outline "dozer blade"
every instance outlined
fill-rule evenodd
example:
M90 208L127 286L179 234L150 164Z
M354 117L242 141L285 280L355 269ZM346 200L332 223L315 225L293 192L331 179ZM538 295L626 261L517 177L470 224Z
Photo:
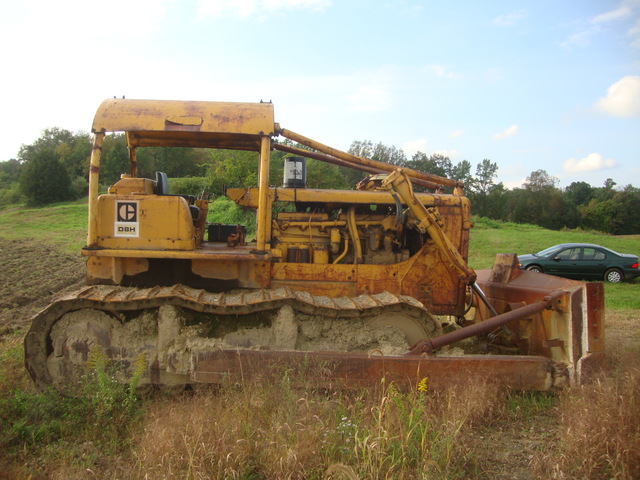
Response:
M425 379L429 388L439 389L457 383L472 382L485 382L519 390L546 390L552 387L556 371L552 362L542 357L524 356L479 355L455 357L411 356L382 356L337 352L321 352L232 350L192 354L191 380L196 383L217 383L247 381L259 381L279 372L290 372L290 377L309 386L321 388L369 388L380 384L383 379L387 385L392 383L402 390L409 390L417 388L418 383Z
M522 354L546 358L565 368L570 383L582 383L589 380L605 368L604 288L601 282L583 282L519 269L516 254L497 254L493 269L478 271L478 283L498 314L512 313L524 306L528 307L541 302L548 302L550 306L532 315L506 324L506 332ZM478 301L477 318L490 319L491 313Z

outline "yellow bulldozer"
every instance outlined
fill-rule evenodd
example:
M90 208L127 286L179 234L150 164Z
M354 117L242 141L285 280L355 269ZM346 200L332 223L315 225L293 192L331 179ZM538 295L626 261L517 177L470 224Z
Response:
M138 374L140 385L176 389L238 377L259 379L271 368L280 365L314 378L317 385L371 386L384 380L409 389L426 377L432 387L475 378L522 390L543 390L567 383L581 382L602 365L604 357L603 291L601 283L585 283L520 270L514 254L498 254L492 270L473 271L467 264L471 208L461 182L356 156L329 147L276 124L272 103L245 103L108 99L101 104L92 123L93 147L90 161L87 242L81 253L86 257L87 287L58 298L34 317L25 341L25 364L37 387L66 388L84 376L88 359L96 349L118 365L121 381ZM248 238L246 226L207 221L209 195L192 196L169 192L167 176L158 171L152 179L137 176L137 151L146 147L184 147L252 151L259 157L258 187L226 189L225 195L238 205L256 212L255 238ZM369 173L353 190L307 189L305 160L310 158ZM98 194L103 137L109 132L124 132L129 150L129 170L103 194ZM272 150L285 152L283 187L268 185ZM430 193L413 192L416 185Z

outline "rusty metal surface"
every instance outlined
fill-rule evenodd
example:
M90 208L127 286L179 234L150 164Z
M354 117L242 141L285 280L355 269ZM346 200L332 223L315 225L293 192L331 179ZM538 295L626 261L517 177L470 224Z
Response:
M425 378L430 387L437 388L468 381L483 381L520 390L546 390L552 387L557 378L553 362L541 357L480 355L456 357L389 357L337 352L289 352L238 350L223 350L215 352L193 353L191 378L193 382L220 383L227 381L257 380L262 377L288 371L292 379L301 374L307 384L319 387L342 387L355 388L379 385L382 378L405 390L415 389L418 382Z
M423 340L411 350L411 354L429 353L445 346L450 345L459 341L479 335L488 333L508 323L516 320L525 319L548 308L552 307L554 300L564 293L559 291L546 297L541 301L512 310L488 319L434 338Z
M376 174L385 173L385 170L372 166L346 161L334 156L302 149L283 144L274 144L273 149L318 160L335 165L350 168L369 173ZM441 184L436 183L418 178L412 178L411 182L416 185L435 190L441 187Z
M541 301L553 292L557 292L552 309L544 309L526 318L506 324L515 339L520 351L525 354L542 356L565 365L572 382L579 383L588 379L587 371L594 370L581 365L600 365L604 356L604 295L602 283L584 282L518 269L515 261L505 254L497 260L498 266L493 270L478 270L478 281L495 309L500 313L509 312L515 305L524 303L530 305ZM476 313L478 317L486 319L491 316L486 309L481 307Z
M170 136L175 146L180 146L180 138L190 139L189 132L198 132L201 139L205 133L235 134L257 136L274 134L275 128L273 104L267 103L254 103L152 100L118 99L107 99L100 106L96 113L92 126L92 133L122 131L137 132L132 140L140 146L163 145L163 138ZM233 137L227 137L229 142L233 142ZM185 133L181 138L180 132Z
M360 166L371 167L388 172L394 171L397 167L393 165L378 161L357 156L341 151L318 142L292 131L282 128L279 132L282 136L331 156L336 157L350 164L354 164ZM460 181L418 171L411 169L405 169L410 177L420 179L437 186L447 186L459 189L460 194L464 184Z

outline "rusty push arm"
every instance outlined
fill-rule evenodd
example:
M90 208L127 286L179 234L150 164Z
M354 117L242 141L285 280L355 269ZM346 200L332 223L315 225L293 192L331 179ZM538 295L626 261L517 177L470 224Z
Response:
M384 174L388 171L376 167L358 163L350 162L331 155L302 149L288 145L274 143L271 147L275 150L302 156L314 159L339 166L353 169L373 174ZM410 178L413 184L430 189L435 190L439 189L443 184L418 178Z
M417 226L421 231L429 234L443 256L449 263L451 267L464 282L469 285L475 283L476 275L474 270L469 267L456 248L443 231L439 223L440 221L436 209L428 209L418 200L413 191L410 180L406 172L402 169L396 169L382 181L382 187L396 193L400 198L410 209L413 214L419 221Z
M559 289L546 296L542 301L523 306L514 310L498 315L483 321L430 339L422 340L412 347L408 355L414 355L424 353L431 353L438 349L443 347L471 337L490 332L495 329L504 326L508 323L517 320L528 318L546 309L557 309L561 297L567 293Z
M279 128L277 124L276 129L280 135L301 144L312 148L327 155L341 160L346 163L349 167L374 173L377 171L390 172L394 171L398 167L386 163L361 157L341 151L318 142L284 128ZM454 187L454 195L462 195L464 184L459 181L426 173L411 169L405 168L405 171L413 182L416 179L422 181L421 185L434 189L441 187ZM304 155L307 155L306 150Z

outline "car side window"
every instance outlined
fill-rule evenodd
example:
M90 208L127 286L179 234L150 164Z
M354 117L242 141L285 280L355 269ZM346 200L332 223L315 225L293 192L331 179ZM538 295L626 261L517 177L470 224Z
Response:
M580 257L580 248L571 248L563 250L556 255L556 258L563 260L578 260Z
M605 259L605 255L602 251L594 249L595 248L584 248L583 253L583 259L586 260L603 260Z

